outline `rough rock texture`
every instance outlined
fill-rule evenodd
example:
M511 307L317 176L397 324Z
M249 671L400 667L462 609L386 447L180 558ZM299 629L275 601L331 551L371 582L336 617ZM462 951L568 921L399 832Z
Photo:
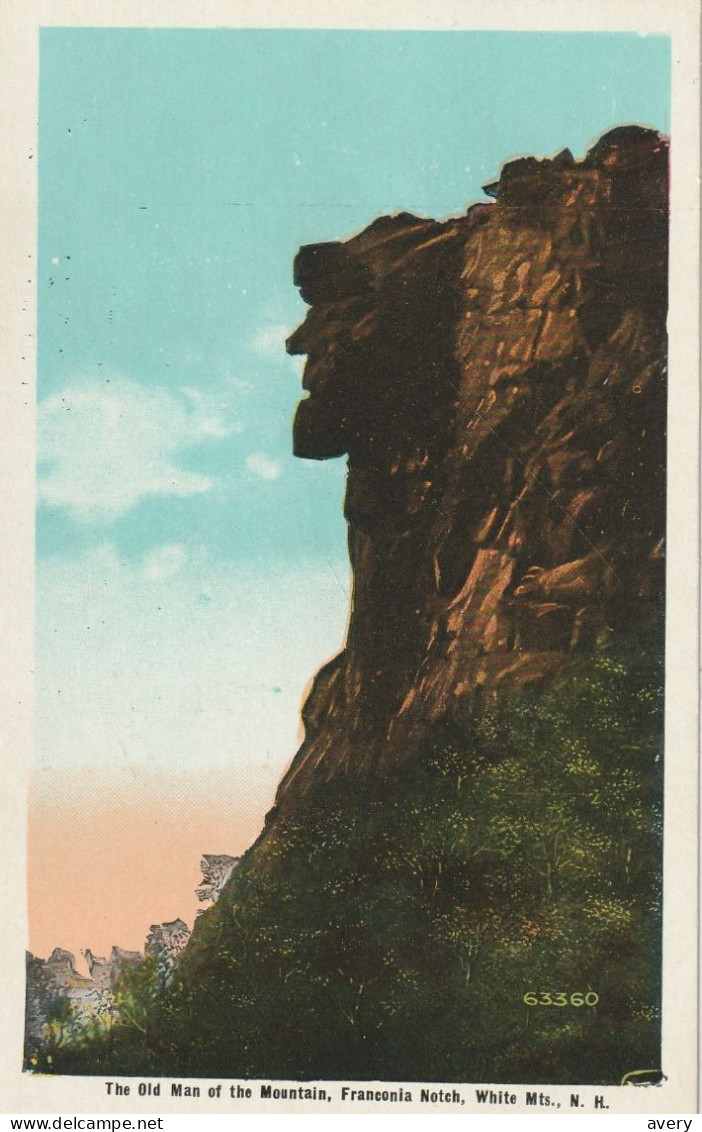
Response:
M74 953L56 947L46 961L27 952L26 968L25 1050L28 1054L45 1044L47 1038L46 1027L54 1008L60 999L67 999L71 1007L73 1025L80 1028L87 1025L97 1017L109 1013L112 1008L111 989L120 973L127 967L141 962L141 953L113 947L109 958L96 957L88 948L84 953L91 975L84 976L76 970Z
M26 953L26 970L25 1050L28 1054L46 1044L48 1020L59 999L68 999L72 1009L72 1021L75 1028L82 1029L98 1015L111 1015L114 1010L112 991L119 976L126 968L140 964L145 956L113 945L109 957L96 956L88 947L82 953L88 966L89 977L76 970L74 953L56 947L47 960ZM186 923L178 917L175 921L151 925L144 947L144 954L156 960L158 978L163 987L168 983L191 934ZM204 903L216 903L226 882L236 867L239 858L223 855L204 854L201 859L202 883L196 890L197 898Z
M195 890L198 900L202 903L212 903L216 902L224 887L239 861L240 858L227 855L215 855L207 854L202 857L200 867L203 875L201 885ZM199 916L203 910L198 910Z
M145 954L156 959L158 978L161 986L165 987L171 978L180 956L190 937L190 930L185 922L178 918L174 921L151 925L149 934L145 944Z
M105 958L94 955L90 949L86 949L83 953L86 960L91 978L102 985L107 986L112 985L120 973L125 967L139 963L143 955L137 951L130 951L113 945L109 958Z
M459 723L480 696L507 693L531 681L548 681L597 635L649 622L662 605L665 474L668 141L656 132L632 126L611 131L577 162L567 150L550 159L522 158L505 165L498 183L485 187L495 203L476 204L462 217L439 223L405 214L382 218L348 241L303 247L295 262L295 281L312 310L287 343L291 354L308 354L303 383L309 395L298 408L293 435L297 456L319 459L348 455L347 515L354 582L351 618L345 650L318 673L303 712L307 737L278 793L279 809L331 775L381 769L438 724Z

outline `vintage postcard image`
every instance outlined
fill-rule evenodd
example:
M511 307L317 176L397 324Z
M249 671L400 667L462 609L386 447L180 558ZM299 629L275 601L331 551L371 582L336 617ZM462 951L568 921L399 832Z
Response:
M9 479L21 524L8 571L31 555L13 625L21 668L10 713L21 750L10 759L15 905L4 923L14 976L5 1072L12 1111L608 1112L695 1111L696 893L697 343L696 154L693 5L676 4L665 18L651 6L524 9L500 5L491 24L474 4L439 5L431 21L423 13L284 6L276 21L258 4L135 14L129 5L49 7L10 23L17 38L33 44L36 132L22 135L27 225L13 235L27 284L7 310L23 330L13 338L6 429L19 470Z

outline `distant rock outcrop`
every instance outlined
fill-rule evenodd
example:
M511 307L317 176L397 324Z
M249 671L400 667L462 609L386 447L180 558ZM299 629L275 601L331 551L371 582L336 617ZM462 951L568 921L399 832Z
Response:
M108 985L112 984L122 969L126 966L140 962L142 958L142 953L135 951L128 951L113 945L109 959L102 958L94 955L90 949L86 949L83 954L88 966L90 975L94 982Z
M179 918L173 921L151 926L145 945L145 954L156 959L158 976L160 986L165 988L177 964L179 957L190 937L190 930L185 922Z
M200 867L203 874L202 884L195 890L198 900L203 903L215 903L237 864L240 858L223 855L203 855Z
M140 953L113 947L109 959L97 957L88 949L84 953L90 973L88 977L77 972L73 953L56 947L46 961L27 953L26 976L26 995L25 1048L29 1052L46 1043L48 1036L60 1041L64 1029L83 1029L92 1022L111 1013L113 1006L111 990L120 974L125 968L139 963L143 957ZM53 1028L57 1033L46 1033Z
M25 1050L28 1059L34 1049L46 1046L47 1040L61 1041L65 1030L70 1026L75 1031L80 1031L96 1020L113 1016L115 1006L112 991L121 974L128 968L138 966L147 955L155 959L159 986L165 989L192 932L181 918L174 921L151 925L143 953L113 946L108 958L95 955L88 947L82 953L88 966L89 976L83 975L76 970L74 953L56 947L46 961L27 952L26 971ZM225 855L203 855L201 861L202 883L195 892L201 902L215 903L239 859Z

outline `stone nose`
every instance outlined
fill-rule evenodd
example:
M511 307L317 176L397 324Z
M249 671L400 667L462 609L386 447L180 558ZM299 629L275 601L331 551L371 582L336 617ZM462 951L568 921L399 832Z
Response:
M286 352L290 355L304 355L309 353L310 337L307 325L307 320L306 320L291 333L285 341Z

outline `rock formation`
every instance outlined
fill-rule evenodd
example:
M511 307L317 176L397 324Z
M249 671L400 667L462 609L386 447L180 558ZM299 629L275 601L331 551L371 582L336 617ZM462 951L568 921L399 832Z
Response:
M151 925L145 946L145 955L155 958L157 966L158 980L161 987L165 987L170 979L178 961L179 956L185 947L190 936L190 930L185 922L178 918L174 921Z
M498 181L484 190L495 202L476 204L462 217L439 222L403 214L379 219L351 240L302 247L295 262L295 281L312 310L287 344L290 353L308 355L302 383L309 395L299 406L294 427L295 453L304 458L323 459L349 455L345 511L354 579L351 619L345 649L318 674L303 711L306 738L278 793L277 809L289 807L316 782L393 763L435 725L459 724L480 698L549 680L597 636L652 622L662 610L665 475L667 254L667 140L651 130L630 126L608 132L579 162L566 149L551 159L521 158L506 164Z
M142 958L141 953L113 947L109 959L97 957L88 949L84 952L90 974L86 976L77 971L73 953L56 947L46 961L27 953L26 974L26 997L25 1048L28 1053L46 1043L48 1027L56 1017L59 1028L78 1030L85 1027L99 1017L106 1017L113 1009L111 990L120 974L125 968L139 963ZM67 1012L61 1013L61 1003L68 1007ZM61 1033L52 1035L55 1040L61 1041Z
M124 967L141 962L142 956L139 951L128 951L113 945L109 958L104 958L94 955L90 949L86 949L83 953L87 963L90 975L94 982L106 985L111 985Z
M203 876L201 885L196 889L196 894L200 903L215 903L238 862L239 858L223 855L203 855L200 866ZM198 916L203 911L198 910Z
M115 1006L112 991L119 977L127 968L139 965L146 955L155 959L158 980L162 989L167 985L191 934L186 922L178 918L174 921L151 925L143 953L113 946L108 958L97 956L87 947L82 953L88 966L89 976L77 972L74 953L56 947L46 961L28 952L26 958L26 984L25 1049L28 1054L47 1043L47 1030L57 1006L62 1002L70 1006L63 1025L70 1024L74 1031L80 1031L99 1016L106 1019L114 1014ZM239 859L224 855L205 855L201 858L202 882L195 893L201 902L215 904Z

